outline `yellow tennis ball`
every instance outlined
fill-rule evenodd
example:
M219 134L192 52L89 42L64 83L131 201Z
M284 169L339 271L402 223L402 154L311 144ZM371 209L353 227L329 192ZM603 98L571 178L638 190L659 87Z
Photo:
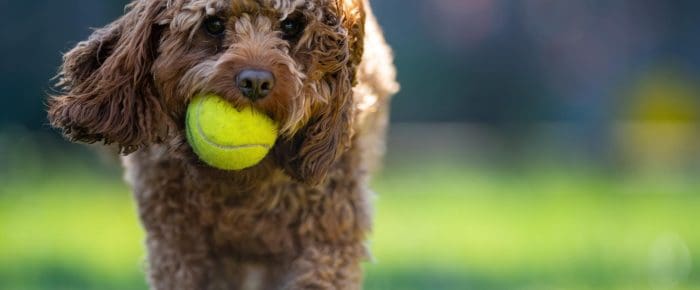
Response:
M219 96L211 94L196 96L188 106L186 120L187 139L194 151L202 161L213 167L224 170L239 170L251 167L259 163L268 153L274 144L278 135L278 125L266 115L250 107L246 107L239 111L228 102Z

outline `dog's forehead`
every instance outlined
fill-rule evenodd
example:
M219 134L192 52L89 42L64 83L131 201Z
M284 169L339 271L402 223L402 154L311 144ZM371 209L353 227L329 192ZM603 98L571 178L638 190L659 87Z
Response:
M341 8L352 2L358 0L228 0L233 8L234 12L243 11L247 9L259 10L259 9L277 12L282 15L288 15L298 9L312 10L326 7L326 8L330 7ZM334 9L329 10L333 11Z
M312 10L324 7L343 7L343 3L355 1L353 0L161 0L166 2L169 7L176 7L176 11L204 11L206 14L211 15L228 12L236 13L265 11L275 13L284 17L299 9Z
M290 14L300 7L304 6L304 4L311 1L299 0L229 0L231 8L233 12L244 12L250 10L261 10L274 11L282 15L286 15Z
M260 8L280 10L282 12L285 10L294 9L301 6L307 2L311 1L299 0L229 0L232 7L255 7Z

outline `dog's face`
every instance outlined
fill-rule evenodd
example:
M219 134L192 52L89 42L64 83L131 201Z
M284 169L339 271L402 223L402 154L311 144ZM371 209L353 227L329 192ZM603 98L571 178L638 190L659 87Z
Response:
M273 150L277 163L293 177L309 183L319 182L350 140L353 115L352 87L355 82L356 69L362 57L364 26L364 9L362 0L135 0L124 16L96 33L65 55L59 85L65 94L49 99L49 115L52 125L63 129L66 135L74 141L116 143L124 154L155 143L168 144L184 144L184 120L187 104L198 93L213 93L223 96L235 106L252 105L280 123L280 140Z

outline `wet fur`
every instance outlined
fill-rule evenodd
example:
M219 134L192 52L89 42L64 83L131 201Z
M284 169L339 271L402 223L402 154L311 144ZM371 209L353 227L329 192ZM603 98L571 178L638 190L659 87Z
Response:
M360 262L369 256L363 242L371 228L371 195L367 186L369 175L383 153L389 98L397 89L391 54L367 2L360 0L137 0L130 4L124 16L94 34L65 55L58 85L65 94L49 97L49 120L72 141L113 144L122 152L127 181L132 185L147 236L149 279L152 289L361 289ZM236 106L253 105L280 123L281 135L273 150L259 165L243 171L227 172L207 167L198 160L185 140L184 117L188 102L195 95L203 92L219 94ZM244 68L260 68L274 72L277 85L268 97L253 103L242 97L234 85L233 77ZM287 17L303 17L307 23L306 31L298 40L291 42L282 39L277 25ZM204 18L216 16L227 20L227 32L221 39L209 35L200 27Z

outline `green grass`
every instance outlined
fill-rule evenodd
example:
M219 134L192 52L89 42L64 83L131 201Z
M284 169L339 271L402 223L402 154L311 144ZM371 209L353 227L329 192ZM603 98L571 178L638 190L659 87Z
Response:
M700 256L700 183L670 176L640 177L609 176L593 171L571 171L564 168L541 167L507 171L464 166L454 162L409 162L387 168L376 180L376 225L370 243L376 261L366 264L368 289L700 289L700 272L697 267ZM144 289L142 234L128 188L122 184L117 170L94 170L79 163L69 169L51 168L36 169L40 174L21 172L7 179L0 192L0 289Z

